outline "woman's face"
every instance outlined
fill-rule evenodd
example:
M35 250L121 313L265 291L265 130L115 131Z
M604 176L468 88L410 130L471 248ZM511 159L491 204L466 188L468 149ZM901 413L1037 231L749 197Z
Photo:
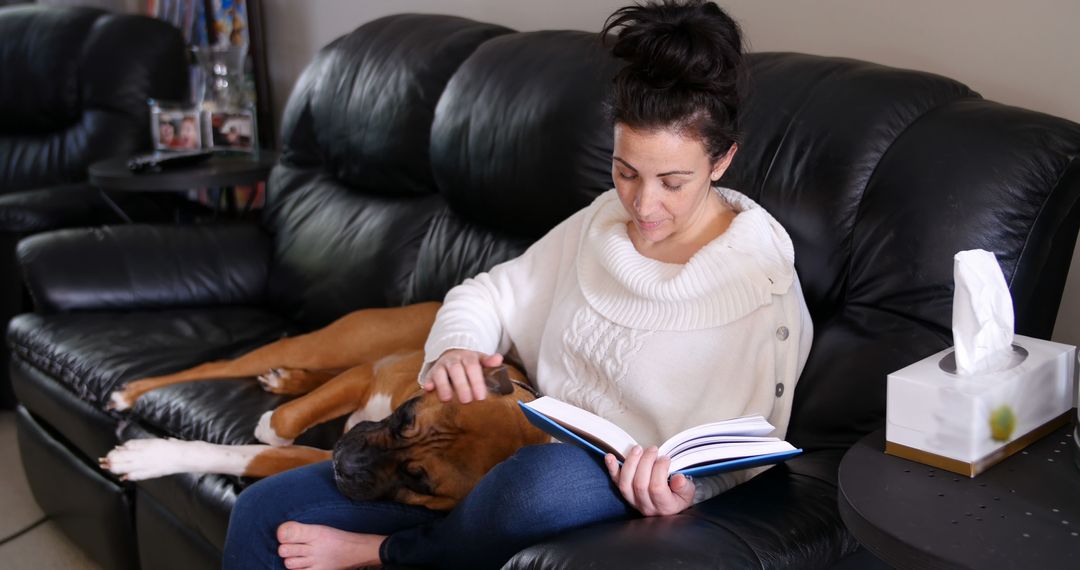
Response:
M633 129L619 122L615 127L612 177L622 205L632 219L631 231L637 231L637 237L650 246L676 242L708 224L709 214L717 212L716 199L710 201L711 183L721 177L735 153L735 145L715 163L708 154L702 141L685 137L673 130L646 131Z

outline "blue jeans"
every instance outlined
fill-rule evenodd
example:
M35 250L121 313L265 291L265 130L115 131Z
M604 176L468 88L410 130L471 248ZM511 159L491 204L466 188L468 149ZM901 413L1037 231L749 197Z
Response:
M573 445L549 444L525 447L490 471L455 509L445 512L388 502L355 502L340 494L335 485L329 461L296 469L257 482L241 493L232 512L224 554L224 569L283 568L283 561L277 554L276 528L286 520L325 525L353 532L389 535L379 552L383 563L454 568L499 568L519 550L565 531L600 522L632 518L638 516L611 481L600 458Z

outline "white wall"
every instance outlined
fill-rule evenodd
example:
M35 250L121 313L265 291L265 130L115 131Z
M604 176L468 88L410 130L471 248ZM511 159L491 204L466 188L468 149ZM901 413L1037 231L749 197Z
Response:
M721 4L740 22L753 51L793 51L858 58L895 66L934 72L960 80L990 99L1080 121L1080 0L822 0L721 0ZM264 0L271 84L278 118L293 84L304 66L321 46L375 17L402 12L448 13L504 25L518 30L555 29L599 30L606 16L629 0ZM1080 346L1080 248L1074 257L1053 339Z

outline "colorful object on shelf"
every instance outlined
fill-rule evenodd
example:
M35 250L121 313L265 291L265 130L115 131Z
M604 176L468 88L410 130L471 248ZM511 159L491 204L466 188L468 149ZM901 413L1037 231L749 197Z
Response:
M248 16L245 0L148 0L146 14L167 21L181 30L188 45L210 47L245 46L249 45Z

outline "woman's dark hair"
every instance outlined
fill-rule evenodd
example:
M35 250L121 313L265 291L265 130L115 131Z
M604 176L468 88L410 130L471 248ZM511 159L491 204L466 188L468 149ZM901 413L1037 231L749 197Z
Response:
M738 139L738 110L745 82L741 27L715 3L698 0L661 0L619 9L608 18L600 34L606 44L612 31L619 30L612 49L615 56L628 62L615 77L610 107L612 120L635 129L650 130L672 128L703 141L709 155L714 159L720 158Z

